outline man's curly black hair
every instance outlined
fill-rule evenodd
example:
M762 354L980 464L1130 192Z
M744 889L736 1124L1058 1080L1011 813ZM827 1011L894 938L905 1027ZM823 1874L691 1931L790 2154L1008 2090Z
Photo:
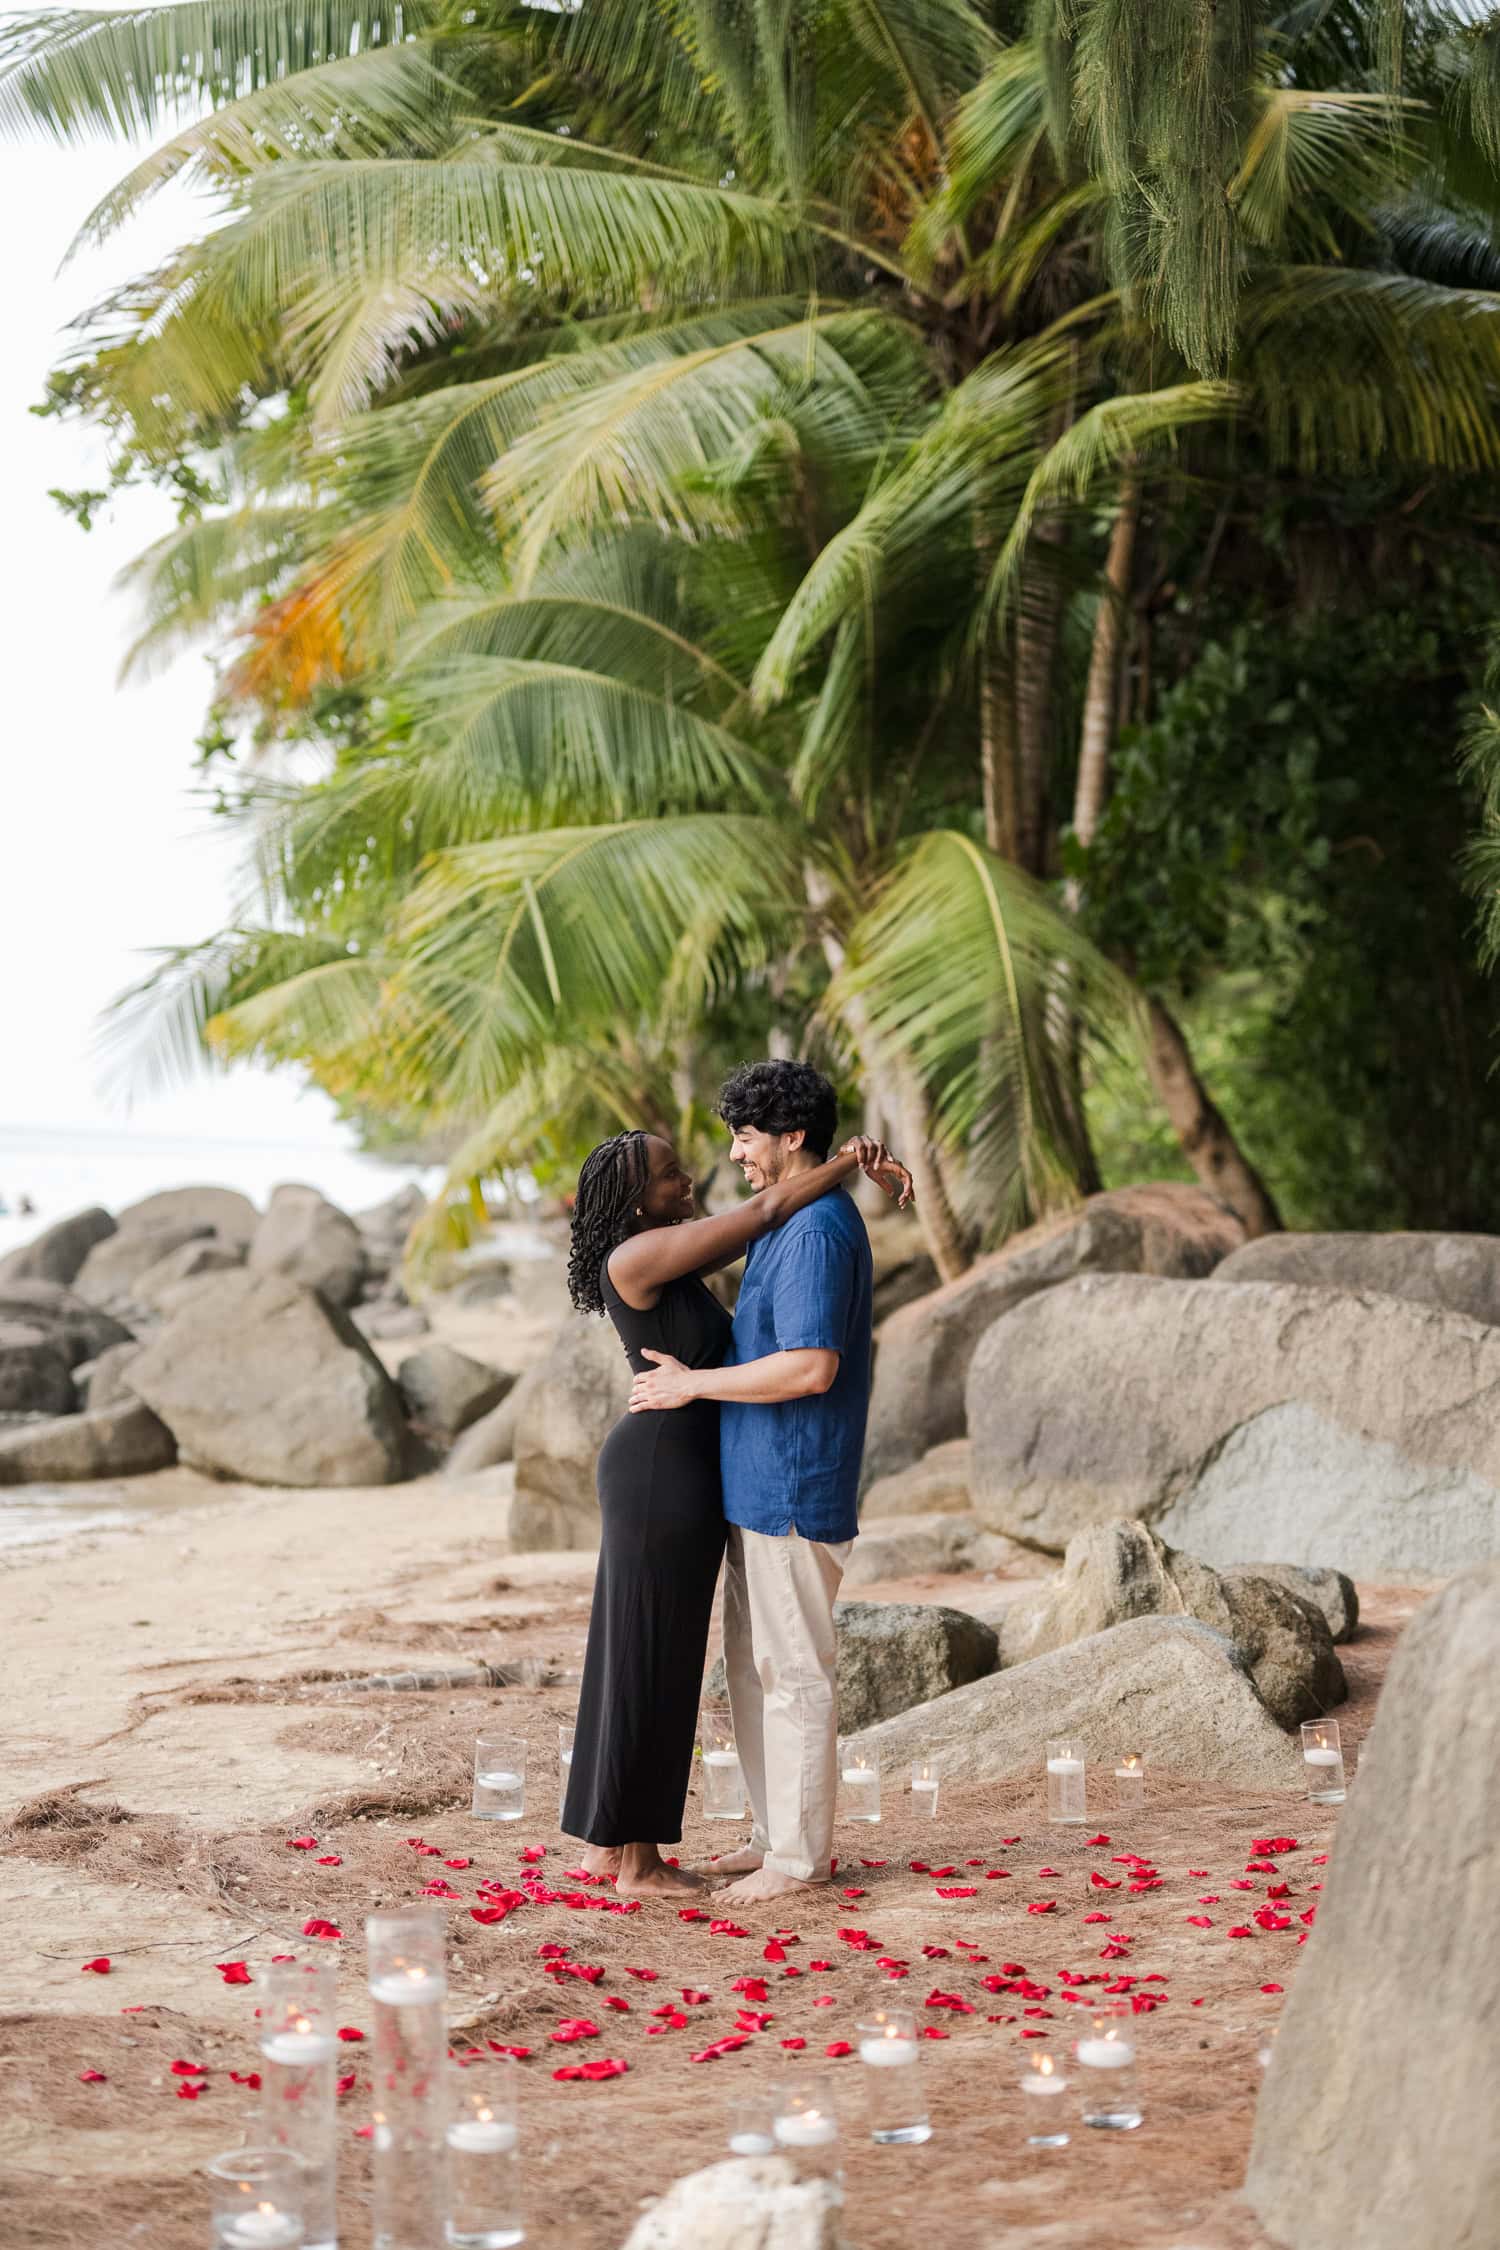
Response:
M802 1129L806 1148L820 1159L826 1159L837 1128L837 1097L830 1081L810 1065L790 1059L772 1059L740 1065L722 1085L715 1111L733 1131L748 1125L773 1135Z
M637 1200L650 1175L645 1133L637 1129L616 1135L591 1151L580 1172L573 1213L567 1284L574 1308L602 1315L605 1309L600 1277L605 1259L628 1235Z

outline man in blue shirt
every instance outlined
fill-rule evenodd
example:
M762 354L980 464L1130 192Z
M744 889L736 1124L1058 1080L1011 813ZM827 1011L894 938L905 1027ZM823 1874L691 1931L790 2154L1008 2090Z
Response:
M737 1745L755 1823L748 1848L717 1863L721 1872L743 1876L725 1895L752 1902L829 1879L837 1776L834 1601L858 1526L857 1501L872 1359L872 1260L864 1224L848 1193L838 1188L751 1246L739 1294L732 1344L723 1369L687 1371L670 1362L636 1380L631 1403L672 1407L688 1396L720 1398L724 1509L729 1524L724 1601L725 1658ZM733 1135L731 1155L755 1192L826 1159L836 1125L836 1096L829 1082L805 1063L775 1060L741 1067L725 1084L717 1107ZM909 1200L910 1178L887 1158L892 1191Z

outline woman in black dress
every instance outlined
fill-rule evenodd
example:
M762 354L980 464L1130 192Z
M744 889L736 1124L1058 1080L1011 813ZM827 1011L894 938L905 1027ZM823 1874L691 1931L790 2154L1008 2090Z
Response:
M725 1545L716 1402L699 1401L678 1410L624 1415L604 1440L597 1475L603 1532L562 1828L590 1844L590 1871L614 1873L620 1893L670 1895L702 1888L701 1879L662 1860L658 1844L680 1840L714 1592ZM690 1367L718 1366L727 1352L732 1321L701 1276L740 1259L751 1243L863 1168L894 1194L910 1183L878 1142L856 1139L819 1167L778 1182L719 1216L695 1219L692 1181L669 1142L639 1130L619 1135L592 1151L579 1176L569 1267L569 1289L576 1309L610 1315L634 1373L647 1371L646 1350L668 1353Z

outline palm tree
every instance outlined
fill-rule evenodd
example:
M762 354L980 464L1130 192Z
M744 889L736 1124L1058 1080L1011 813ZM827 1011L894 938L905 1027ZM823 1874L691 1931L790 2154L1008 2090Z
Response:
M234 684L273 714L328 680L361 682L376 714L368 750L286 804L261 802L261 924L167 969L179 1027L200 1024L474 1123L466 1162L495 1161L557 1085L556 1062L612 1035L667 1055L696 1008L822 958L827 1035L854 1048L884 1112L933 1155L920 1199L942 1271L1085 1156L1071 1080L1079 1015L1096 1031L1122 1019L1121 989L1044 897L1048 712L1059 623L1093 557L1092 512L1114 509L1073 824L1083 844L1107 777L1133 524L1165 476L1224 474L1226 426L1251 427L1276 462L1491 467L1497 366L1489 293L1369 261L1369 213L1431 167L1431 150L1371 84L1339 84L1322 11L1161 6L1193 56L1191 130L1173 140L1129 41L1141 0L1037 9L1038 37L1002 47L969 0L807 0L774 13L591 0L574 14L414 7L394 18L243 0L23 21L0 64L0 121L63 133L188 121L99 207L92 232L118 225L162 179L188 172L221 191L226 221L101 313L74 395L162 463L213 446L230 469L232 504L166 540L140 572L156 638L203 625L245 633ZM1185 1139L1263 1224L1272 1207L1224 1127L1204 1156L1205 1101L1169 1055ZM952 819L955 767L963 803L984 796L984 843ZM283 974L288 916L322 954Z

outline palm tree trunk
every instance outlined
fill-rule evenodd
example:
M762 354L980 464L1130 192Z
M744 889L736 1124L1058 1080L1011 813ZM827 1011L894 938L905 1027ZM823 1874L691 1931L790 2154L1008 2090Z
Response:
M1073 813L1073 833L1085 848L1092 842L1108 791L1110 762L1116 733L1119 668L1140 510L1140 488L1132 482L1125 485L1111 535L1105 568L1105 586L1095 623L1085 697ZM1069 903L1076 908L1079 890L1075 881L1069 885Z
M988 850L1000 857L1018 861L1020 845L1020 807L1015 705L1010 685L993 644L988 638L979 657L980 760L985 843Z
M1282 1223L1275 1201L1254 1165L1248 1160L1197 1071L1181 1027L1158 996L1148 1000L1150 1028L1148 1063L1149 1076L1190 1164L1201 1183L1235 1210L1252 1237L1280 1230Z
M1017 781L1016 848L1013 856L1026 872L1041 877L1048 861L1047 810L1047 779L1053 662L1064 596L1054 572L1039 570L1022 590L1016 632L1015 723ZM1044 514L1033 533L1033 544L1060 545L1062 527Z

